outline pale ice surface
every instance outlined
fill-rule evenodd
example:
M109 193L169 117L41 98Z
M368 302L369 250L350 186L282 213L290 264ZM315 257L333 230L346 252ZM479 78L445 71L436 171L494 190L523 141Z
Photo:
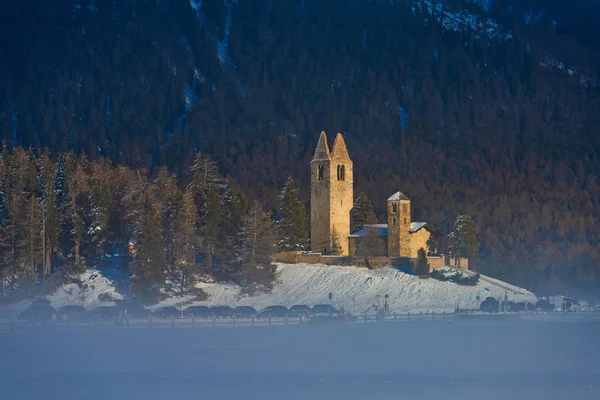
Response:
M353 267L327 266L316 264L278 264L279 282L271 292L249 297L242 294L239 285L223 283L201 283L197 285L209 295L207 301L193 301L193 296L172 296L151 308L155 309L162 306L219 305L249 305L259 309L272 305L290 306L296 304L329 304L329 292L333 297L333 305L356 315L365 312L378 296L389 295L390 311L399 313L414 312L452 312L458 304L463 309L479 308L479 303L487 297L504 298L505 293L510 301L522 301L537 302L536 296L527 290L482 275L479 283L475 286L462 286L449 282L443 282L432 279L421 279L392 267L375 270ZM111 280L99 270L89 270L79 276L80 284L69 284L62 287L49 298L55 308L71 304L80 304L89 309L101 305L112 304L101 301L99 296L121 298L122 296L117 289L120 281L118 276ZM19 311L28 306L31 302L24 302L19 304L0 308L0 318L14 317Z
M335 325L298 325L225 328L118 328L99 330L0 332L0 393L3 399L91 400L100 399L261 399L312 400L395 399L494 400L498 399L563 400L600 399L600 348L596 339L600 336L600 321L596 318L573 318L562 316L513 321L422 321Z

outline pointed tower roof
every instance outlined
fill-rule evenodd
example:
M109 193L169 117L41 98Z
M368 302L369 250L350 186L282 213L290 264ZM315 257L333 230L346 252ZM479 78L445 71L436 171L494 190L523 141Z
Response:
M335 140L331 156L332 159L341 160L345 161L350 159L342 134L338 133Z
M323 161L332 159L330 153L325 132L323 131L320 136L313 159L313 161Z
M407 196L400 192L397 192L387 199L389 200L387 201L409 200L409 199Z

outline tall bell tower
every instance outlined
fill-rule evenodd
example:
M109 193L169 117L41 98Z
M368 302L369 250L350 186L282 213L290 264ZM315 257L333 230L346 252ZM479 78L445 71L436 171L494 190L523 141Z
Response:
M388 220L388 255L391 257L410 257L411 253L411 241L410 234L411 218L410 201L408 197L401 192L397 192L389 198L387 202Z
M353 206L353 164L350 158L342 135L338 133L336 137L332 151L329 151L326 134L321 132L314 157L310 164L311 174L311 245L312 251L327 254L332 254L336 251L333 247L337 245L339 255L348 255L348 237L350 233L350 212Z

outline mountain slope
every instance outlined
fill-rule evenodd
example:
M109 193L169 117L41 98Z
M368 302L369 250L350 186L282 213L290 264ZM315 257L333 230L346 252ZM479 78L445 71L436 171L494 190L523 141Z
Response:
M564 285L596 289L600 278L598 241L600 148L595 135L600 127L600 100L597 86L581 84L581 78L541 66L545 59L517 38L533 31L494 14L494 20L514 36L502 41L474 35L468 28L452 30L412 2L355 1L347 0L282 2L241 0L76 2L64 1L35 8L16 1L0 23L0 135L8 144L49 148L54 152L72 149L143 169L166 163L187 184L189 166L196 150L208 153L218 161L222 172L233 176L268 208L276 207L278 192L290 174L300 183L302 200L308 201L308 166L319 131L344 132L355 167L356 192L367 192L382 219L386 197L401 189L413 200L415 220L429 221L445 233L457 214L472 214L480 225L481 257L473 262L485 273L532 287L549 290ZM573 58L589 60L579 65L592 79L597 76L596 52L579 53Z

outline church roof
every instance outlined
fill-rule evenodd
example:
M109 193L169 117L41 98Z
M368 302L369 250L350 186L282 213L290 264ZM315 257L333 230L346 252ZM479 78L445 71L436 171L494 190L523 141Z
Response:
M375 224L371 225L365 225L360 228L350 235L350 237L362 237L371 235L380 236L388 236L388 224ZM414 233L418 231L428 224L425 222L411 222L410 226L409 233Z
M380 236L388 236L388 224L375 224L373 225L365 225L360 228L350 235L350 237L362 237L371 235Z
M410 227L410 232L412 233L416 232L427 225L427 223L425 222L411 222Z
M390 197L389 197L387 201L408 200L410 199L405 195L402 193L398 191Z
M330 153L325 132L323 131L320 136L318 142L314 156L312 161L325 161L330 160Z
M344 139L341 133L338 133L336 137L331 155L331 158L336 160L345 161L350 159L345 143Z

